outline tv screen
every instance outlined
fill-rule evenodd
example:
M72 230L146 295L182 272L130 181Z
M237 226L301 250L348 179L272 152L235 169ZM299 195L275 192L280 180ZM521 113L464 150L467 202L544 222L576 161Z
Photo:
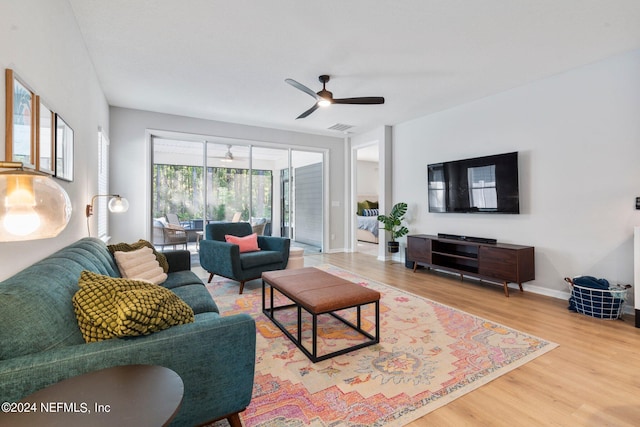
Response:
M518 152L508 153L428 165L428 196L429 212L466 213L490 213L519 214Z

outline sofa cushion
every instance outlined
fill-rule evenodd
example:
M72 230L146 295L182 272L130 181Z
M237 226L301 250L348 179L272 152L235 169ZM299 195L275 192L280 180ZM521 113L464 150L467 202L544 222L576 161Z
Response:
M122 242L117 244L109 245L108 246L109 251L113 254L117 251L125 252L130 251L137 250L144 247L148 247L151 248L159 263L165 273L169 272L169 265L167 260L165 256L161 253L156 251L155 246L151 243L145 240L141 239L136 242L131 244Z
M284 261L282 252L276 251L266 251L262 250L264 251L241 253L240 256L240 262L243 269L249 269L275 263L281 263Z
M129 251L116 251L114 255L121 274L124 278L147 281L155 284L159 284L163 282L167 279L167 275L160 266L151 248L144 247L137 250Z
M174 290L179 287L188 285L197 284L204 286L201 280L192 271L188 270L182 270L184 271L179 271L169 274L167 280L161 284L164 287L171 290Z
M207 312L214 312L219 313L219 310L204 284L200 283L201 284L194 284L182 286L172 289L175 294L191 307L195 314Z
M175 325L194 322L194 311L174 293L164 287L146 282L100 275L89 271L83 271L78 282L80 288L74 295L72 300L79 327L86 342L94 342L117 337L145 335L165 329Z

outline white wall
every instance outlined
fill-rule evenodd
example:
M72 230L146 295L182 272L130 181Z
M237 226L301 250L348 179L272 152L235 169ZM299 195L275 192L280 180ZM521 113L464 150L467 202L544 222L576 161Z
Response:
M140 238L149 238L150 232L150 148L148 135L150 130L155 131L179 132L203 136L203 139L214 137L234 138L268 145L279 144L283 146L295 148L316 148L328 150L329 173L328 198L332 202L325 207L329 218L325 221L331 229L325 231L325 235L334 237L325 251L343 250L346 240L344 235L345 223L344 209L345 189L345 161L344 157L345 145L342 137L337 138L264 128L128 109L111 107L111 175L110 182L111 190L128 198L130 205L128 213L110 216L110 232L113 241L134 241Z
M358 160L357 163L357 195L364 195L369 196L374 195L378 196L379 192L378 171L379 171L378 162L365 161Z
M640 51L634 51L471 103L394 126L393 139L393 200L409 202L411 233L446 233L495 238L501 242L536 246L536 280L525 285L533 290L558 296L568 291L562 277L587 274L625 283L633 282L633 228L640 223L640 211L634 209L634 199L640 193ZM519 151L521 215L428 214L426 164L511 151Z
M109 112L107 103L86 50L69 3L65 0L51 0L47 1L25 0L16 1L2 0L0 14L0 69L1 73L0 98L0 116L0 158L4 160L5 144L5 100L4 69L11 68L41 97L52 110L60 114L73 129L75 138L74 182L58 181L68 193L72 202L73 212L69 225L59 236L49 239L22 242L0 243L0 281L60 248L87 235L84 211L86 204L97 191L97 134L99 125L106 131L109 127Z

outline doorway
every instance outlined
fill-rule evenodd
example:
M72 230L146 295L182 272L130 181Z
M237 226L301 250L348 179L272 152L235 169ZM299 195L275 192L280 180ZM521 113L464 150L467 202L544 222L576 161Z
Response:
M356 229L355 231L356 239L354 251L374 256L378 256L378 251L379 235L378 228L379 224L377 220L380 193L379 182L379 147L377 142L356 149L356 171L355 176L356 180L355 193L355 197L357 205L356 216Z

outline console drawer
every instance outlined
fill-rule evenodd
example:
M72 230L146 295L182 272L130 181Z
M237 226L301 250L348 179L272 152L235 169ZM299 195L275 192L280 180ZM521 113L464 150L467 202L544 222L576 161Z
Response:
M479 274L485 276L498 279L502 281L514 282L518 283L518 260L517 251L508 249L481 246L479 254Z
M414 236L408 236L407 247L407 256L409 261L421 262L430 264L432 262L431 243L430 239Z

